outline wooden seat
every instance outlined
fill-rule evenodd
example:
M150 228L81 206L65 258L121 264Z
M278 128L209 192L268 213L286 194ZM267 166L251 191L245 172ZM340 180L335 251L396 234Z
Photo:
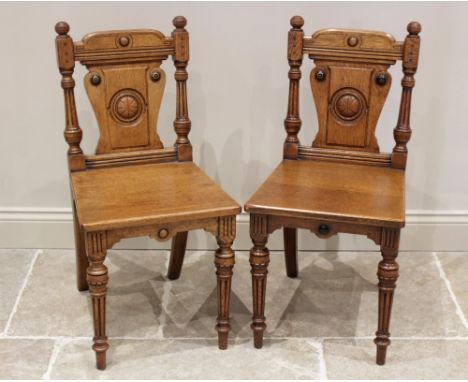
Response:
M284 160L260 187L245 205L246 211L257 214L268 214L280 216L292 216L332 220L337 219L348 222L357 222L372 225L391 223L396 227L403 227L405 215L404 202L404 172L386 167L369 167L353 164L317 161Z
M411 97L418 62L421 26L416 22L409 23L407 29L409 33L403 42L398 42L387 33L362 30L323 29L310 36L305 36L302 28L304 21L299 15L291 19L291 29L288 36L289 86L288 112L284 122L287 135L283 150L283 160L244 206L250 214L250 235L254 245L250 252L250 258L253 288L253 318L251 327L254 335L254 346L261 349L265 327L265 297L269 252L267 248L268 234L283 227L286 269L288 277L297 277L297 228L307 229L321 238L327 238L340 232L365 235L381 247L382 258L378 266L379 290L378 328L374 342L377 346L376 363L382 365L386 362L386 351L390 341L389 325L394 291L398 274L397 258L401 228L405 225L405 172L407 156L407 143L411 137L410 120ZM381 153L375 135L375 129L392 81L388 68L401 59L403 71L401 104L396 126L393 132L396 143L391 154ZM305 53L315 64L310 73L310 82L318 119L318 130L312 145L301 145L298 135L301 125L299 113L299 83L301 76L301 65Z
M163 241L173 238L168 273L168 279L177 279L181 272L187 240L188 230L203 229L215 235L219 246L215 253L215 259L218 293L218 310L217 325L219 349L225 349L228 343L230 294L234 253L231 247L235 237L236 217L241 208L192 162L192 146L188 137L192 125L188 115L186 82L188 77L186 68L189 60L189 38L184 17L178 16L173 21L175 29L169 38L157 30L142 29L90 33L78 42L74 42L68 34L69 26L64 22L57 23L55 28L58 65L62 78L61 84L64 91L66 119L65 138L69 146L68 157L73 204L77 268L77 282L79 291L89 289L92 300L94 329L93 348L96 353L96 364L99 369L106 368L106 352L109 347L105 325L108 272L104 263L108 249L123 238L146 236ZM84 79L85 87L95 113L101 133L94 155L85 155L80 146L82 131L78 123L74 94L75 82L72 78L76 60L89 69ZM158 135L156 127L166 79L161 63L171 55L175 64L176 96L176 115L174 126L177 137L173 146L164 147Z
M193 219L207 219L220 216L230 216L239 212L239 205L213 182L202 170L192 162L177 162L161 164L150 164L81 171L72 173L71 178L77 211L78 219L85 230L90 231L108 229L134 227L171 222L178 222Z

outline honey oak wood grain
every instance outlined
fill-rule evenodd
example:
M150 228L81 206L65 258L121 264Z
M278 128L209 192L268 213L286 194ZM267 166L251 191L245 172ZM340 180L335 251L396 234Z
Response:
M218 312L216 328L218 335L218 347L225 350L228 346L230 297L233 267L235 262L232 247L236 232L235 217L241 207L192 162L192 146L188 137L191 127L188 110L187 93L189 50L189 34L185 28L187 21L182 15L173 19L174 30L169 38L158 30L142 29L96 32L88 34L80 41L74 42L68 34L70 27L65 21L55 25L57 58L65 102L65 139L69 147L67 155L71 181L76 251L77 286L79 290L89 289L92 302L94 331L93 344L97 369L105 369L107 362L106 355L109 345L106 333L106 301L108 274L105 262L107 250L122 239L139 236L148 236L157 240L173 240L168 275L169 280L178 278L182 267L188 231L201 228L215 236L219 247L215 254L215 263L218 294ZM80 146L83 132L79 124L74 94L75 82L73 76L76 60L89 69L84 78L84 85L99 124L100 136L95 154L85 154ZM173 125L177 137L173 146L164 147L157 133L157 120L167 77L161 65L171 55L175 66L176 98L176 113Z
M358 222L371 225L384 225L400 227L404 225L405 216L404 199L404 172L387 167L375 167L323 161L295 160L284 160L245 204L246 211L258 214L265 214L317 218L338 219L345 222Z
M253 317L251 326L256 349L262 347L265 328L265 296L269 261L268 235L277 229L283 228L285 249L286 270L289 277L297 277L297 229L307 229L324 240L340 232L365 235L381 247L382 259L378 267L379 289L379 316L375 342L377 346L376 364L385 365L387 348L390 343L389 327L393 297L398 273L397 257L399 244L400 230L405 225L405 171L408 151L407 144L411 136L410 117L412 90L415 84L414 77L418 64L421 25L411 21L407 27L408 34L403 42L398 42L388 33L353 29L323 29L308 37L303 32L304 19L295 15L290 22L291 28L288 34L289 92L286 118L284 124L287 135L283 147L283 161L245 204L245 208L250 214L250 233L253 244L250 255L253 295ZM381 153L375 135L379 117L392 83L388 68L401 60L403 72L401 104L394 133L395 144L392 153ZM311 146L301 144L298 136L302 123L299 111L299 95L302 61L305 54L315 63L310 74L310 82L318 119L318 132Z
M73 190L75 197L79 221L86 231L92 231L155 224L168 221L176 221L234 215L240 213L240 206L214 183L201 169L192 162L177 162L173 163L150 164L88 170L72 173L71 178Z

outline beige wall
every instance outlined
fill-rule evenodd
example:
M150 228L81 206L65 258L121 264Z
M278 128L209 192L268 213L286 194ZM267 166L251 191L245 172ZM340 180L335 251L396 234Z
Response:
M191 61L189 67L189 109L193 127L190 137L194 145L194 160L229 193L242 204L281 159L282 142L285 136L282 124L286 110L288 84L287 79L286 42L290 16L300 13L305 19L304 31L309 34L318 29L328 27L376 29L386 31L401 39L405 37L407 21L415 19L423 25L420 69L416 77L412 118L413 137L409 145L410 155L407 177L407 208L416 221L426 224L425 216L432 216L434 224L468 224L468 154L468 130L464 112L467 108L468 28L468 4L420 3L113 3L32 3L0 4L0 34L2 38L0 113L2 123L0 145L0 222L4 225L25 220L50 221L52 213L68 213L69 195L65 156L66 148L62 135L64 124L63 102L55 60L54 25L59 19L70 22L72 38L78 39L88 32L107 29L156 28L167 34L172 30L171 19L180 13L187 17L191 41ZM378 136L381 148L390 150L393 144L392 130L395 125L400 92L399 83L401 69L392 70L394 85L380 121ZM302 142L312 142L316 122L307 77L312 64L306 60L301 88L303 128L300 135ZM84 131L83 147L89 152L93 150L97 136L96 123L79 80L77 94L80 124ZM174 82L168 81L160 123L160 132L166 145L173 144ZM11 242L14 231L0 231L0 242ZM173 66L169 61L164 67L171 76Z

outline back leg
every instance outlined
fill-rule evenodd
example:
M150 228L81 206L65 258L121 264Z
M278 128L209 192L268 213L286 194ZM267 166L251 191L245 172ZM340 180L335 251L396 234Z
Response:
M287 276L293 278L297 277L298 273L297 260L297 228L288 228L284 227L283 230L284 239L285 257L286 270Z
M188 231L178 232L174 238L173 237L172 244L171 253L168 271L167 276L170 280L178 279L180 275L185 253L187 240L188 236Z
M80 291L84 291L89 289L87 279L87 269L89 265L84 240L84 236L83 232L80 227L76 211L76 206L73 200L73 209L74 231L75 242L76 262L76 266L77 288Z

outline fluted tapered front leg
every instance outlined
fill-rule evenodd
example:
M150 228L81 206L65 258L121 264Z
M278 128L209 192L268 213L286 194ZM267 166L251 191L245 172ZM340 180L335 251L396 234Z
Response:
M87 270L87 280L92 301L93 312L94 332L93 344L92 348L96 353L96 367L101 370L106 368L106 353L109 347L108 340L105 327L106 323L106 298L108 278L108 272L107 267L103 264L106 256L107 248L105 232L92 232L86 234L86 245L89 262L89 266Z
M217 241L219 247L215 253L215 261L217 280L218 304L218 314L216 327L218 334L218 343L219 349L226 349L228 345L228 336L230 329L229 315L230 305L231 282L235 260L234 252L231 247L235 237L236 227L236 221L235 216L219 217Z
M252 279L253 303L253 318L251 326L254 337L254 346L260 349L263 345L263 334L266 327L264 311L265 309L265 301L266 287L269 259L269 252L266 246L268 236L267 231L267 217L263 215L257 215L251 214L250 219L250 235L254 245L250 252L250 259Z
M378 324L378 329L376 333L376 337L374 341L377 347L376 363L380 365L385 365L387 348L390 344L390 336L389 329L394 292L398 275L399 266L395 260L398 253L400 229L384 229L382 233L381 251L383 258L378 267L379 289L379 301Z

